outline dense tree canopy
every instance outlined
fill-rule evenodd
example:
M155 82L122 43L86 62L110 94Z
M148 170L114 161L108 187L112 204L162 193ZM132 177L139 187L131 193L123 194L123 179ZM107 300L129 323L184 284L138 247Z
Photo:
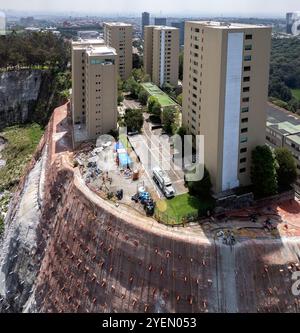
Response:
M70 60L70 48L69 44L59 37L50 32L42 32L24 33L18 34L14 32L6 36L0 36L0 67L3 68L20 66L21 67L47 66L53 68L64 69Z
M175 123L175 112L174 108L168 107L170 108L164 108L164 109L162 113L162 118L163 128L166 133L170 135L172 135L174 131Z
M300 89L300 40L296 38L280 39L273 37L272 44L270 75L269 96L284 102L288 104L281 103L280 106L284 107L293 112L296 112L300 107L300 101L294 97L293 97L291 89Z
M278 189L277 177L276 172L276 162L272 152L270 148L266 146L259 146L254 149L252 153L252 157L251 178L253 187L253 191L256 197L260 198L265 197L276 194Z
M297 168L295 160L293 156L290 151L286 148L279 148L275 150L275 154L278 166L277 173L278 184L280 191L284 191L289 189L294 182L296 181L297 177Z
M140 131L143 126L144 120L143 115L141 110L133 109L127 109L125 112L124 122L129 132L136 131Z
M210 197L211 196L212 184L210 174L209 172L205 167L203 179L197 182L187 182L187 184L189 191L190 194L197 197L201 199L205 199Z
M138 95L138 99L141 104L141 105L145 106L147 105L148 97L149 99L149 95L143 88L141 89L140 90Z

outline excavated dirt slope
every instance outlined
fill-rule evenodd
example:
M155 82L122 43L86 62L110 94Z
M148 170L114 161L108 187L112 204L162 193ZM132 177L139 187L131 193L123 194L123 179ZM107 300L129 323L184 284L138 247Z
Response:
M116 207L95 194L83 183L79 171L73 168L69 158L72 153L66 106L56 110L27 175L22 182L8 217L0 268L0 304L3 312L21 311L34 312L263 312L300 312L300 299L292 294L292 273L299 269L300 253L299 223L300 207L298 202L291 203L294 211L286 212L285 219L292 215L294 226L288 232L266 237L241 237L234 247L225 246L211 235L194 231L190 228L167 228L128 209Z

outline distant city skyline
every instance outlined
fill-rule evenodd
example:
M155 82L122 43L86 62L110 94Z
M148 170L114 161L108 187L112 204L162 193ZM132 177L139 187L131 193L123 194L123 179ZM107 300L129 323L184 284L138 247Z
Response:
M261 0L213 0L209 2L202 2L195 0L188 0L184 1L180 0L154 0L150 1L130 0L112 0L109 2L101 2L94 0L87 0L83 2L75 2L72 0L52 0L51 2L44 0L28 0L25 2L22 0L14 0L11 2L0 3L0 10L9 11L15 11L34 14L41 13L57 14L62 13L66 15L77 15L81 13L87 15L114 15L118 16L125 15L138 15L145 11L157 16L166 16L170 15L181 16L211 16L234 16L249 17L254 15L257 17L284 17L287 12L300 10L300 4L298 0L275 1L271 0L265 0L262 4Z

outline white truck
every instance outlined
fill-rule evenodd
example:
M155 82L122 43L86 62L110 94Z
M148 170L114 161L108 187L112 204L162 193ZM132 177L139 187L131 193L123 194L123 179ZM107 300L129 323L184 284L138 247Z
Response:
M171 198L175 196L175 191L174 189L171 181L167 174L160 168L159 167L155 167L153 170L153 179L158 186L166 197L167 198Z

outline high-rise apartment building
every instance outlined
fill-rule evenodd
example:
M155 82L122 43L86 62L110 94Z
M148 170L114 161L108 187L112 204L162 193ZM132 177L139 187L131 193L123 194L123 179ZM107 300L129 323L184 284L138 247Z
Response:
M80 125L82 136L86 139L94 139L103 134L106 134L112 130L117 128L117 68L116 64L117 54L115 49L105 46L101 42L91 41L89 42L85 41L80 44L80 42L73 43L72 48L72 80L73 84L72 91L72 113L74 125Z
M251 152L256 146L265 144L265 135L266 113L268 90L270 50L271 40L271 28L267 27L213 22L186 22L185 31L184 75L183 92L183 124L192 135L204 135L205 143L204 157L206 166L211 173L213 188L216 193L221 192L250 184L251 158Z
M159 26L166 26L167 24L167 18L157 18L157 16L154 20L154 25Z
M86 98L85 94L86 86L85 78L86 74L86 52L87 48L102 46L104 45L104 40L100 39L89 39L87 40L81 40L72 42L72 99L73 121L75 123L84 123L86 116Z
M133 28L131 24L122 23L118 22L114 22L110 23L104 23L104 38L106 45L115 48L118 56L117 61L118 71L120 76L122 80L126 80L130 77L132 70L132 66L133 58L132 54Z
M179 36L180 42L179 40L180 46L184 45L184 38L185 26L185 22L183 21L179 21L181 22L173 22L172 21L171 26L179 29L179 34L180 38Z
M142 15L142 35L144 35L144 27L150 25L150 14L147 12L143 12Z
M300 35L300 13L299 11L297 12L293 12L287 13L286 17L287 25L286 24L287 29L287 33L295 36Z
M151 76L153 83L161 87L162 87L164 83L168 83L174 86L178 86L179 64L179 31L177 28L162 26L146 26L144 32L144 66L145 72Z

